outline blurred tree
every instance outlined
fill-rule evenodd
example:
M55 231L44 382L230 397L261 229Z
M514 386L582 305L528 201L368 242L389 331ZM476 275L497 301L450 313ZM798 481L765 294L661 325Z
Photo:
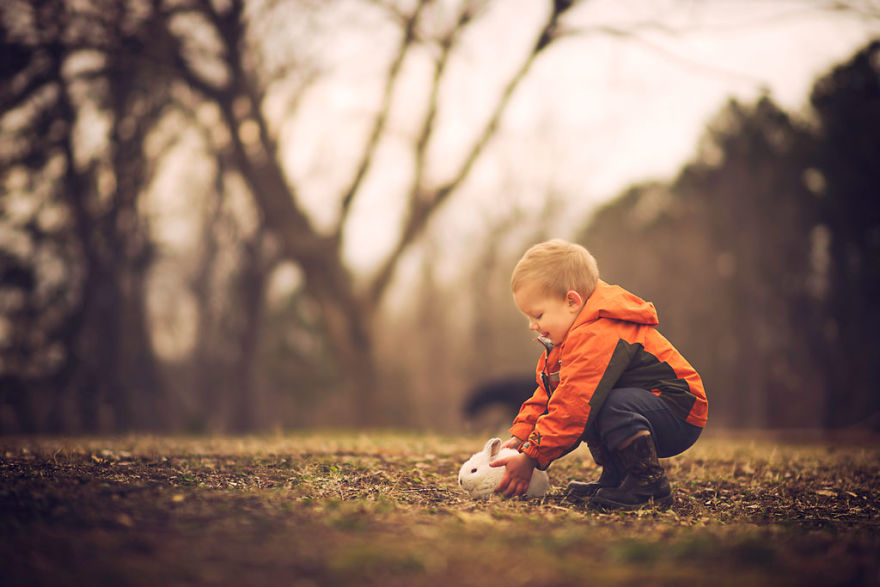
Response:
M509 102L536 59L564 33L560 21L575 1L548 0L528 46L522 48L469 142L444 177L432 177L432 157L455 56L472 49L485 11L504 10L501 0L419 1L365 0L337 1L150 0L8 0L0 5L0 179L3 183L0 224L0 392L24 430L32 430L48 419L53 429L151 426L165 421L163 389L150 337L146 299L163 251L143 208L174 141L196 128L203 134L198 157L211 159L216 178L204 199L203 236L190 267L196 328L190 368L173 365L175 391L192 396L178 402L193 426L245 429L257 422L255 393L282 375L261 373L260 365L284 365L283 352L293 352L282 379L322 388L344 379L364 423L378 421L375 318L400 263L442 205L460 190L496 133ZM835 195L822 200L837 269L846 259L859 258L833 295L838 333L853 321L848 287L871 282L876 230L866 224L863 237L849 234L855 190L846 186L848 172L828 151L816 157L801 153L802 131L768 101L750 109L733 104L706 143L707 159L690 167L674 186L642 186L631 191L621 208L605 210L657 239L634 238L609 253L609 260L630 248L644 252L632 260L637 274L679 276L675 299L692 300L702 291L710 301L667 310L698 318L709 333L709 319L721 313L726 327L693 352L721 357L720 379L735 372L739 386L765 407L745 413L760 425L776 416L768 386L798 387L811 371L792 375L804 353L800 341L785 351L777 334L789 326L786 315L807 316L816 304L803 296L804 281L821 284L802 243L821 253L822 230L816 230L814 206L800 207L805 187L824 182ZM382 84L375 96L366 83L356 96L370 120L364 133L346 133L357 154L351 167L334 157L333 170L349 176L319 196L334 213L322 224L306 203L314 195L297 168L312 152L284 132L312 86L329 74L316 56L334 53L341 36L325 35L319 28L346 30L347 19L364 19L355 26L395 32L390 52L377 51L353 68L380 64ZM360 207L369 206L370 175L380 167L389 168L383 149L393 142L408 171L401 223L376 229L395 231L393 243L370 275L361 275L345 262L343 251ZM266 292L274 269L295 264L303 283L278 307L266 307ZM841 102L830 102L822 122L828 136L843 137L844 121ZM400 101L417 104L415 131L407 135L393 125ZM748 358L772 358L771 379L735 371ZM750 307L770 312L773 321L739 320ZM48 416L26 390L38 389L51 398ZM682 261L677 267L649 262L662 250ZM813 320L794 322L808 330L802 344L817 340ZM857 386L875 355L860 353ZM198 199L188 184L175 186L190 206ZM427 76L403 74L414 63L429 64ZM295 338L265 326L296 325ZM249 203L232 211L228 201L243 194ZM492 270L496 252L489 249L483 262ZM685 269L695 266L714 269L695 276ZM739 289L740 280L762 284L756 289ZM776 218L797 218L781 231ZM846 340L859 341L866 331L852 331ZM338 363L334 375L326 366L328 356ZM413 79L425 82L416 99Z
M279 144L280 121L269 114L268 100L279 86L295 86L291 109L316 74L294 55L280 60L260 39L259 25L285 6L276 2L248 8L243 1L92 0L76 4L56 0L14 1L3 4L3 123L16 137L3 142L3 180L13 188L4 203L3 222L15 231L16 243L4 243L4 319L11 334L4 347L3 377L15 382L4 387L22 422L33 422L22 380L32 387L39 381L59 395L51 403L53 430L74 427L68 407L77 407L80 427L93 430L101 426L103 405L110 401L113 425L122 429L156 424L160 384L146 320L146 277L156 257L139 200L162 162L167 145L157 147L154 135L170 109L189 113L191 123L204 128L221 177L225 170L241 175L257 206L260 228L253 240L242 243L238 286L225 282L245 312L232 328L238 351L225 370L237 395L234 427L246 428L252 420L248 395L257 350L266 280L272 267L284 258L294 262L302 272L305 294L318 310L329 344L364 421L375 421L377 380L372 331L376 311L401 259L442 203L459 188L495 133L508 101L535 59L554 39L559 19L574 2L551 2L532 46L508 80L450 180L433 184L425 173L441 89L450 57L488 2L464 0L444 30L446 8L424 0L404 9L387 2L362 2L399 27L399 42L387 66L385 86L359 159L339 197L338 220L330 229L317 229L302 203L286 162L297 155ZM415 55L432 55L433 69L420 128L412 144L413 173L406 211L397 241L369 279L357 284L341 253L352 211L385 138L394 95L400 89L403 63ZM200 405L211 405L213 370L200 370L196 383ZM209 328L204 328L195 363L218 365L221 354L207 349ZM44 241L58 248L52 255L67 274L44 278L48 245L35 247ZM49 231L36 220L51 203L56 220ZM36 368L33 354L50 350L53 364ZM203 123L207 103L218 109L220 121ZM277 238L278 252L267 253L265 233ZM303 2L285 5L297 10L316 11L319 6ZM35 185L45 186L44 205L35 205ZM207 278L217 257L208 252L203 260ZM209 284L196 282L197 298L206 300ZM46 292L67 296L65 308ZM224 179L219 179L217 198L222 196ZM12 213L30 205L29 214ZM338 5L320 5L330 13Z
M812 272L810 261L811 230L816 221L815 198L804 185L803 176L809 165L813 138L765 97L749 108L733 101L718 115L703 140L700 160L687 166L671 185L651 184L635 187L597 213L581 234L581 240L595 252L604 276L657 303L662 330L703 373L711 398L713 419L721 425L748 427L809 427L821 424L822 380L813 361L816 317L808 286Z
M880 42L874 42L816 82L810 99L820 122L817 128L794 122L766 97L749 108L732 101L717 117L702 142L699 160L687 166L673 183L639 185L596 212L580 238L596 252L605 278L617 281L657 303L663 329L705 375L717 423L730 426L824 426L834 428L860 423L877 428L880 396L872 371L880 362L880 348L871 338L880 324L876 300L880 294L880 208L877 204L880 146Z
M358 161L340 194L337 220L329 230L318 229L308 215L284 162L294 156L279 141L278 123L269 116L266 101L272 86L297 74L302 88L303 71L297 70L294 58L278 70L249 33L249 25L259 20L257 15L247 13L243 0L217 3L200 0L173 2L163 13L167 27L178 43L173 61L176 73L205 100L216 105L227 130L229 159L244 179L270 231L279 238L282 257L296 263L302 271L306 294L318 306L331 348L353 397L358 399L358 415L366 422L376 422L379 414L375 399L378 386L372 330L378 305L394 275L400 259L424 229L434 212L460 187L494 135L507 104L536 57L553 42L559 19L574 2L549 2L547 15L531 48L511 76L452 178L438 185L431 184L425 174L428 149L433 137L440 90L447 74L449 59L461 38L488 2L468 0L461 3L451 24L439 33L431 33L438 25L430 19L433 2L424 0L404 9L390 3L370 2L400 27L397 47L388 63L382 97ZM342 244L355 202L363 192L364 181L376 161L380 143L388 133L387 124L405 60L426 48L434 56L428 103L423 113L421 128L410 147L414 171L407 193L407 209L396 242L373 275L362 284L358 284L342 256Z
M880 41L875 41L860 51L849 61L835 68L815 84L810 100L820 121L818 170L813 177L822 219L830 234L830 270L828 277L830 320L827 326L830 337L827 424L834 427L856 423L873 416L873 428L880 428L880 385L874 372L880 364L880 347L874 338L880 326L880 222L880 77Z
M150 174L142 151L143 139L167 98L150 69L161 60L161 44L156 42L159 22L144 18L137 3L97 2L80 11L61 1L12 2L4 2L0 14L5 54L0 112L6 133L2 158L3 180L6 185L2 221L15 241L3 243L18 263L31 267L35 284L25 303L30 312L5 314L13 320L12 330L21 333L6 351L20 360L3 360L3 375L43 387L55 395L47 418L49 429L60 430L76 426L93 431L101 425L101 406L110 403L114 428L125 429L156 425L160 384L147 331L143 284L152 256L148 234L137 213L137 200ZM71 418L71 407L78 411L78 423Z
M710 134L714 149L719 149L723 161L709 173L697 174L695 183L682 178L682 187L700 199L703 206L700 215L706 226L716 274L725 281L713 299L728 308L722 339L727 336L734 356L722 379L736 386L735 400L725 410L739 426L814 427L821 424L822 384L814 360L816 314L808 286L812 272L810 252L811 232L816 222L815 199L804 183L804 174L811 164L814 138L765 97L749 110L732 103Z

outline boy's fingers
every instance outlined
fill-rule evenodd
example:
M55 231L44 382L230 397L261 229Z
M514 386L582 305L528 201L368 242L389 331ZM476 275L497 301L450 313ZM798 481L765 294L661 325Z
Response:
M515 481L510 483L507 489L504 494L506 498L513 497L524 493L524 489L521 482Z
M504 477L503 477L498 485L495 490L496 493L500 493L505 492L510 484L511 480L509 473L505 473Z
M489 463L490 467L498 467L505 466L509 460L514 457L504 457L497 460L493 461Z
M507 498L524 493L527 489L527 485L523 486L523 482L515 477L506 472L504 476L495 491L502 494Z

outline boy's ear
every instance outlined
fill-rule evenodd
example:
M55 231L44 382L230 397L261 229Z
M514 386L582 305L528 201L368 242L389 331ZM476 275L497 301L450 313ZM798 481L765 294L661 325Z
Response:
M569 290L566 294L566 301L569 308L580 308L583 304L583 299L577 291L573 290Z

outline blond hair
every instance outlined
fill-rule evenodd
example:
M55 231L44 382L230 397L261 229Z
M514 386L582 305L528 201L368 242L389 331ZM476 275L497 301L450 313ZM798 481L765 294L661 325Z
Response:
M527 250L514 268L511 278L511 289L514 293L525 284L535 284L544 295L564 297L568 291L574 290L585 299L591 295L595 288L599 277L598 267L595 258L582 246L559 239L553 239L533 246Z

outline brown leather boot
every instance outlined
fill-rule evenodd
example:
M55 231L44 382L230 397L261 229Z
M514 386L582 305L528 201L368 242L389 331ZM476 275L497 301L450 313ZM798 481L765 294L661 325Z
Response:
M623 472L616 458L602 445L598 443L588 442L588 447L595 462L603 468L598 480L591 482L570 481L566 489L566 497L581 499L592 497L599 489L609 487L617 487L623 479Z
M623 480L618 487L607 487L599 489L591 500L591 504L610 509L638 509L647 505L667 507L672 503L671 487L657 457L655 445L651 436L642 436L635 440L625 448L617 451L616 454L626 474Z

